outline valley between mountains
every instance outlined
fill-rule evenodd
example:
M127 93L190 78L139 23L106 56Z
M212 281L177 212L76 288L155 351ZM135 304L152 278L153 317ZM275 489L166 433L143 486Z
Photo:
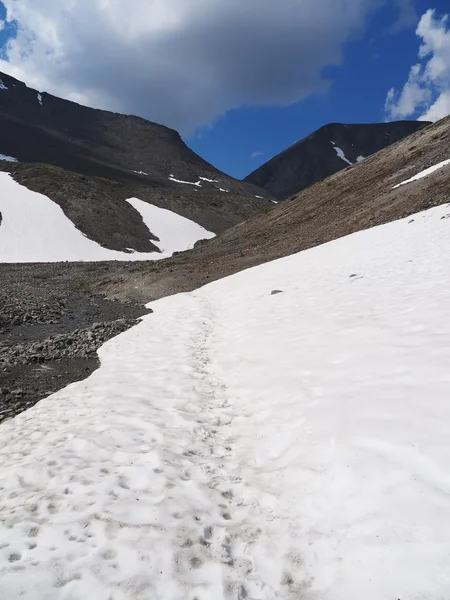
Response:
M91 109L32 89L4 73L0 76L0 596L13 600L229 600L386 600L434 600L448 597L449 507L448 449L450 330L450 116L433 124L419 122L324 126L241 181L220 172L185 146L177 132L133 116Z

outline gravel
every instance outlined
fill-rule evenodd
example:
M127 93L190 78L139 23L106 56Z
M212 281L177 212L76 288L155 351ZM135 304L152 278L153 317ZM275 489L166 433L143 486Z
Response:
M142 315L151 312L140 304L108 300L84 290L84 278L87 274L91 277L104 272L104 266L100 265L62 263L53 265L0 265L1 292L0 297L0 422L12 417L29 408L45 397L73 382L87 378L99 365L97 349L107 341L135 325Z

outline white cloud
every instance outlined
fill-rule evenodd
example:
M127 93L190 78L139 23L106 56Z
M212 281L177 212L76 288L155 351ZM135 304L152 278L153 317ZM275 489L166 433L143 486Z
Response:
M420 61L411 68L408 80L398 94L393 87L389 91L386 98L385 109L388 117L394 119L415 116L420 113L419 120L430 120L434 121L450 114L450 21L448 15L438 19L434 10L428 10L422 17L415 33L421 38L421 44L418 55Z
M248 105L290 105L312 93L326 90L329 84L322 74L324 67L341 64L343 43L363 28L369 14L392 0L232 0L127 0L126 4L119 0L4 0L7 11L7 20L17 22L17 37L7 47L8 62L0 61L0 68L36 88L95 106L133 113L181 129L184 134L201 125L209 124L218 116L233 108ZM412 0L395 0L403 24L409 17Z
M251 159L255 159L259 157L263 156L263 152L261 151L254 151L250 156Z

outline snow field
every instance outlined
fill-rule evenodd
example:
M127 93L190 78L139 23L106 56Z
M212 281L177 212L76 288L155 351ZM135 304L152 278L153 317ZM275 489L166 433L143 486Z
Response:
M88 379L57 393L0 427L0 597L29 600L175 600L276 599L332 600L435 599L449 597L450 491L448 424L450 417L450 261L450 206L442 206L391 224L355 234L293 256L251 269L192 292L152 302L153 311L137 326L104 345L99 352L103 366Z
M214 237L213 233L209 232L197 224L168 210L162 209L135 198L127 200L141 215L144 222L151 232L159 237L160 242L154 242L160 249L162 253L129 253L110 250L87 238L65 215L60 206L45 196L31 191L15 182L8 173L0 173L0 211L2 218L0 225L0 262L44 262L117 260L121 261L144 260L157 260L171 256L173 252L192 248L197 240Z

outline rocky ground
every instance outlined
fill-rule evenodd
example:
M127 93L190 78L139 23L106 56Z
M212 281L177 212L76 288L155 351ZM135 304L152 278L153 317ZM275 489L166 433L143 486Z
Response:
M15 415L71 382L85 378L99 365L97 350L103 343L137 323L140 316L150 311L143 306L135 303L106 300L99 296L95 296L84 289L81 274L103 271L101 266L79 265L60 264L56 265L8 265L2 264L0 270L0 422Z

